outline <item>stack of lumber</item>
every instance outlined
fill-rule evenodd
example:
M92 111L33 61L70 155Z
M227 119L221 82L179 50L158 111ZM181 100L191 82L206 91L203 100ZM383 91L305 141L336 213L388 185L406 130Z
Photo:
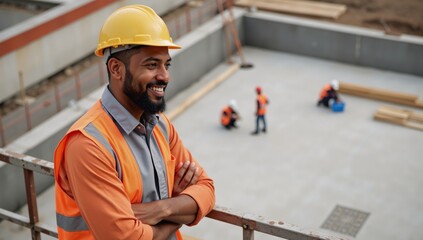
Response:
M340 4L327 3L311 1L301 0L237 0L235 3L236 6L245 7L254 7L261 10L281 12L288 13L321 17L336 19L340 16L345 13L347 8L346 5Z
M387 106L383 106L376 111L374 115L374 119L400 125L407 127L416 129L421 130L423 131L423 114L421 113L416 113L408 110L391 107Z
M418 96L410 94L402 93L391 91L381 89L373 88L366 87L350 83L340 82L339 91L341 93L343 93L362 97L390 102L399 104L411 106L419 108L423 108L423 101L418 101Z

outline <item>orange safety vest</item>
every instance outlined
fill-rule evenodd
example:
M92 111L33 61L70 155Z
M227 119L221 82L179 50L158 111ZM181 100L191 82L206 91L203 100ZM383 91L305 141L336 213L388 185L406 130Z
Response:
M257 114L260 116L265 115L266 111L267 100L266 96L262 95L264 94L259 94L257 97L257 101L259 102L259 106L257 106L258 110L257 108Z
M222 111L221 120L221 124L225 126L229 124L231 119L232 113L232 109L228 106L226 106ZM224 114L225 113L227 114Z
M60 170L64 156L68 138L73 133L78 131L93 141L102 148L104 152L108 152L112 162L116 163L117 169L120 169L121 173L117 173L120 177L125 191L131 203L140 203L142 198L142 178L139 172L136 161L130 149L123 136L109 115L103 108L99 100L95 105L72 126L60 142L55 152L54 168L56 195L56 210L59 239L75 239L82 240L94 238L88 228L74 199L67 195L58 182ZM167 129L169 129L169 123L166 117L162 114L161 118L165 119L166 130L158 126L154 127L153 132L165 161L167 177L169 197L171 197L174 179L174 169L169 169L170 164L166 163L171 160L171 155L167 135ZM106 145L94 136L87 132L85 128L88 124L93 124L106 140ZM178 230L177 235L177 239L182 239L180 232ZM107 149L112 149L112 153Z
M328 84L326 84L323 88L320 93L320 100L328 96L328 91L330 91L332 87Z

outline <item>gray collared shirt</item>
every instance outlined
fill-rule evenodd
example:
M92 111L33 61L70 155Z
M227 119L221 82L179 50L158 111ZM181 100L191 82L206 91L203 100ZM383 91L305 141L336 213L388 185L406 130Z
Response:
M139 168L142 179L143 194L142 198L142 202L148 202L168 198L169 194L168 192L165 163L157 142L153 134L153 129L159 120L159 115L153 115L143 114L142 118L138 120L132 115L120 104L107 87L103 93L101 100L103 107L109 114L124 137L130 148Z

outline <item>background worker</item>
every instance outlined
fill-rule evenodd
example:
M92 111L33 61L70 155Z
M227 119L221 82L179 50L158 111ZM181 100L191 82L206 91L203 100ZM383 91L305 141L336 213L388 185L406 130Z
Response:
M263 128L261 130L262 132L266 132L267 130L267 128L265 116L267 110L266 109L266 104L267 106L269 102L267 97L262 93L262 89L259 85L258 87L257 85L256 90L257 97L256 102L256 128L254 132L251 133L254 135L255 135L259 134L260 128L260 120L263 124Z
M339 81L335 80L332 80L330 84L326 84L323 88L320 93L320 96L317 106L320 106L322 103L325 107L329 108L330 106L330 102L332 99L336 102L340 102L337 92L339 89Z
M104 57L109 77L109 83L99 101L70 128L56 149L54 163L56 187L56 211L59 239L182 239L178 230L183 224L194 225L213 209L215 201L214 184L200 165L184 146L173 125L162 112L165 107L164 93L170 80L169 69L171 60L168 49L177 49L181 47L173 43L165 23L151 8L141 5L133 5L119 8L107 18L101 30L96 55Z
M221 115L221 123L225 128L229 130L232 128L236 128L238 127L236 123L240 118L238 111L236 100L233 99L229 101L228 105L223 108Z

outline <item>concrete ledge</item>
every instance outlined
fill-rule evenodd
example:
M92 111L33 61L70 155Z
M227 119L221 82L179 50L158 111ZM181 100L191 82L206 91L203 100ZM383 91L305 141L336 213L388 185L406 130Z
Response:
M244 18L245 40L247 45L268 49L299 54L359 65L418 75L423 76L423 38L415 36L394 36L386 35L381 31L373 30L326 22L306 19L278 14L262 12L247 13Z

